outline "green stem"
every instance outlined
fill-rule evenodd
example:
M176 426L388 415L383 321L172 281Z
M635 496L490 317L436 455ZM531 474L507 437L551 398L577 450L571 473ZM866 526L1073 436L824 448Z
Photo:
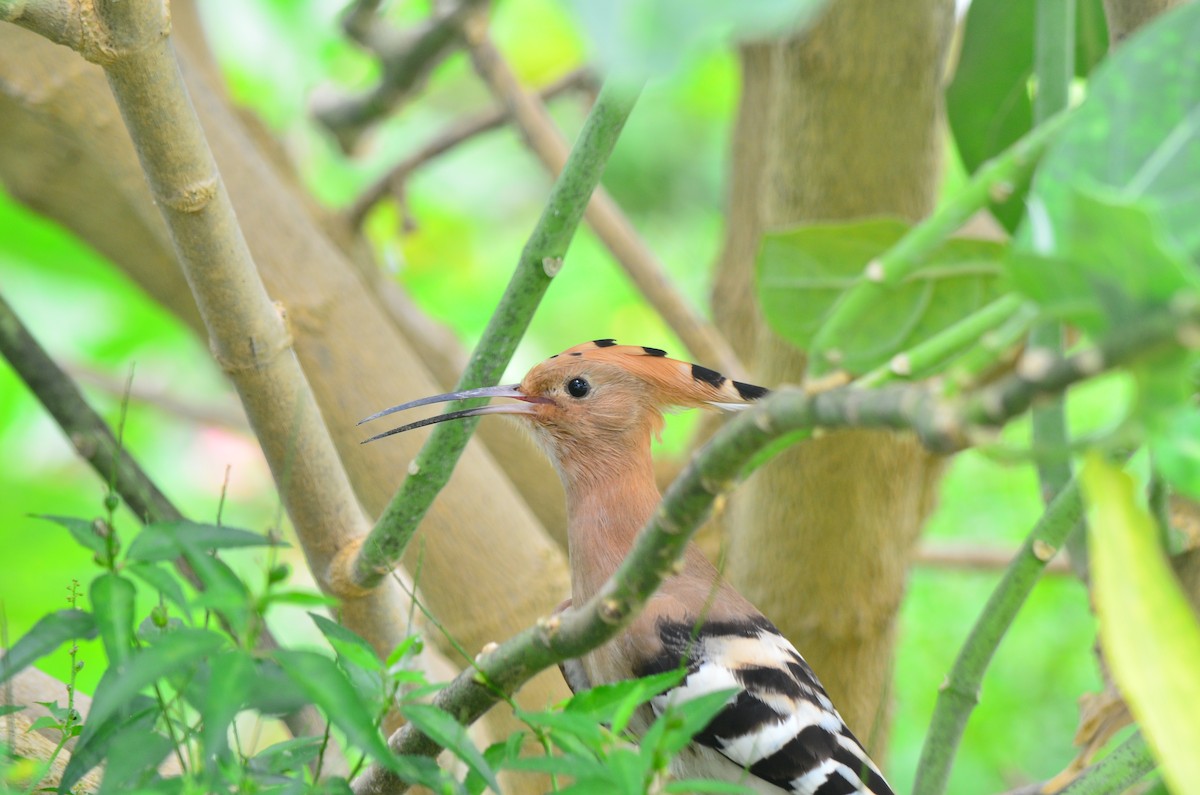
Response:
M907 379L919 379L936 366L946 361L955 355L979 343L980 337L1005 323L1020 311L1023 305L1022 299L1014 294L1007 294L951 325L934 336L892 359L888 364L879 367L856 380L856 386L863 387L875 386L902 378Z
M990 201L997 190L1019 182L1034 168L1047 147L1064 125L1068 115L1063 114L1038 126L1002 153L980 167L970 181L926 219L915 226L894 246L868 265L867 271L839 298L830 315L815 336L810 347L808 378L824 376L836 369L839 356L836 343L882 300L904 279L924 263L924 257Z
M1070 533L1081 521L1084 511L1078 483L1072 480L1050 504L1007 569L969 634L940 690L917 770L914 795L940 795L945 790L953 759L970 715L977 703L979 690L985 672L996 650L1047 564Z
M1065 788L1055 795L1116 795L1123 792L1158 766L1143 735L1139 732L1135 732L1104 758L1084 770Z
M461 390L499 382L539 303L560 267L619 135L637 99L638 91L610 84L603 88L552 190L546 206L521 255L515 273L455 389ZM400 558L437 493L444 487L478 420L472 419L437 425L410 467L410 474L377 521L353 565L353 576L357 585L368 588L375 586Z
M591 601L539 622L477 659L477 670L466 671L438 693L433 702L469 726L506 694L510 694L543 669L597 648L628 625L671 570L718 496L728 492L748 463L776 439L805 428L875 427L914 430L927 446L942 453L964 448L972 425L994 426L1026 411L1035 399L1063 391L1074 383L1177 344L1180 328L1200 324L1200 308L1181 308L1132 323L1097 348L1051 362L1033 378L1014 374L954 401L941 398L927 386L918 384L866 390L849 387L812 395L795 388L783 388L737 416L718 431L668 489L659 508L615 574ZM1081 512L1077 492L1072 488L1054 504L1018 559L1019 569L1008 576L1014 594L1031 584L1049 558L1047 545L1054 548ZM352 786L356 795L379 795L403 791L405 785L387 770L372 764ZM399 754L436 755L440 744L409 725L395 732L388 743ZM1001 600L1004 611L1017 603L1015 595Z
M1074 75L1074 40L1075 0L1036 0L1035 60L1036 89L1034 103L1034 123L1041 124L1068 106L1070 85ZM1061 398L1055 398L1032 408L1032 431L1034 447L1049 450L1066 450L1069 443L1065 404ZM1042 499L1047 504L1062 490L1072 475L1070 458L1062 454L1037 459L1036 467ZM1029 348L1060 355L1063 350L1062 327L1058 321L1046 320L1034 326L1029 337ZM1067 540L1068 556L1074 571L1082 580L1087 578L1086 534L1076 531Z
M949 375L947 388L948 392L959 392L974 386L989 373L995 371L1005 352L1016 347L1024 339L1037 318L1038 310L1035 305L1026 304L997 328L981 336L979 344L967 350L954 364Z

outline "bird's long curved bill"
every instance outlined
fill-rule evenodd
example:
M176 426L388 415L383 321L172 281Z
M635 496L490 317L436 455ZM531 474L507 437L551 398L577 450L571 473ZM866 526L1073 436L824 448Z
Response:
M411 408L432 404L466 399L504 397L513 398L523 402L508 404L496 404L450 412L410 423L373 436L363 441L362 444L411 430L446 421L491 414L530 414L535 412L534 403L546 402L545 398L533 398L521 393L518 384L477 388L442 394L419 399L385 409L359 421L358 425Z

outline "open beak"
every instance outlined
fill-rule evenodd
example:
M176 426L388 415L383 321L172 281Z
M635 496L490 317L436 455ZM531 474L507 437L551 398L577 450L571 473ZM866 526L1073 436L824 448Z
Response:
M522 402L510 404L496 404L450 412L410 423L376 435L364 440L362 444L414 429L450 420L493 414L532 414L536 412L535 404L553 402L547 398L526 395L520 391L519 384L478 388L442 394L419 399L385 409L359 421L358 425L395 413L419 406L458 400L501 397L513 398Z

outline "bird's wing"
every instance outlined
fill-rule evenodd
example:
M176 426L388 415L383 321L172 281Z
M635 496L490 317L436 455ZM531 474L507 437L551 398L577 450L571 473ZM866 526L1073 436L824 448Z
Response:
M841 718L814 673L790 642L762 615L741 620L684 623L660 618L656 624L663 651L637 669L639 676L675 669L686 659L688 675L680 685L651 701L655 714L662 714L671 705L724 689L738 689L728 704L694 740L714 749L750 774L796 795L895 795L883 776Z

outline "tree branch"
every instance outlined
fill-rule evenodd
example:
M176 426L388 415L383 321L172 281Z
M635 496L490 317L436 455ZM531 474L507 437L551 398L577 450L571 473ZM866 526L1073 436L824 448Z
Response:
M696 361L715 368L733 378L747 377L744 367L723 336L680 295L666 274L664 268L608 193L601 188L594 193L587 208L586 221L645 298L681 341ZM477 72L505 107L526 144L551 174L559 174L567 157L567 146L554 121L541 103L527 92L488 35L483 19L468 19L465 30L469 55Z
M583 212L637 97L637 92L607 84L602 90L555 185L545 208L522 253L513 276L470 359L457 388L464 389L498 383L548 286L560 269ZM380 581L399 559L420 522L439 491L445 485L478 420L439 424L410 466L410 474L378 520L347 574L358 587L370 588Z
M350 36L379 56L383 74L374 88L364 94L326 99L313 109L314 116L335 135L344 151L351 151L367 127L392 111L423 84L431 72L451 51L459 36L461 23L466 15L483 6L487 0L457 0L448 10L436 11L432 17L414 30L397 33L375 14L377 2L356 3L345 18L344 28Z
M502 108L490 108L474 115L461 119L416 152L394 166L384 175L365 189L346 212L346 222L353 228L359 227L372 207L388 195L401 193L405 182L414 171L473 137L501 127L509 118ZM592 86L594 77L589 69L576 69L540 89L537 95L542 102L546 102L568 91Z
M1175 344L1200 345L1200 306L1178 308L1125 326L1120 334L1074 356L1054 359L1037 368L1021 368L1002 380L957 399L944 399L922 384L869 390L842 388L814 395L795 388L782 388L722 426L667 490L661 505L614 576L590 602L544 620L477 658L477 671L463 673L436 696L435 703L466 725L477 719L501 698L546 667L584 654L610 639L631 621L671 569L718 496L730 490L748 462L775 440L801 429L863 427L914 430L926 446L937 452L952 452L966 447L975 427L994 427L1026 411L1036 398L1060 393L1073 384ZM1043 522L1043 539L1029 539L1028 550L1013 563L1026 577L1052 556L1051 525L1058 533L1073 520L1070 492L1058 499L1053 522ZM389 744L396 753L433 755L441 749L435 741L408 725L390 737ZM372 795L402 791L406 786L378 766L372 766L353 784L356 795Z
M207 329L213 355L233 382L266 457L314 577L324 592L343 598L347 624L385 654L402 640L403 629L389 619L406 603L400 590L391 586L371 592L333 577L331 563L340 551L353 548L369 529L292 348L283 308L272 303L263 288L184 85L170 40L166 5L152 0L133 2L99 1L84 8L77 0L0 0L0 16L36 30L47 28L44 19L70 18L80 21L79 52L102 66Z
M869 263L864 273L838 300L812 341L807 374L813 379L830 374L836 369L840 358L835 343L897 285L921 265L924 256L989 202L997 192L1003 192L1034 169L1047 147L1061 129L1069 115L1061 114L1037 127L1006 150L978 169L967 185L924 220L915 225L899 242L878 258Z

